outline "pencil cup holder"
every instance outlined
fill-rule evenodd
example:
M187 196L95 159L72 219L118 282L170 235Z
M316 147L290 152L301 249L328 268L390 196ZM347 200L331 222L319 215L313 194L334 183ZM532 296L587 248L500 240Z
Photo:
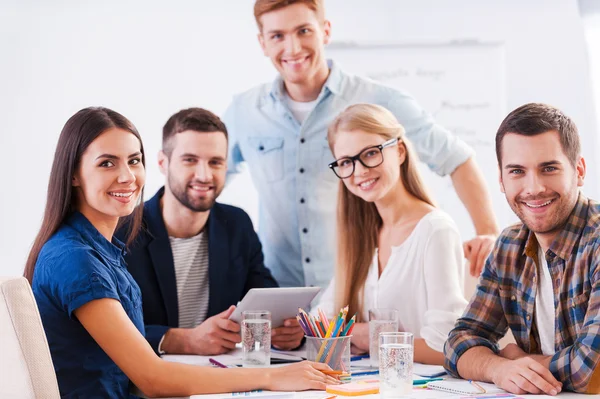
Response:
M334 338L322 338L306 336L306 352L307 360L317 362L324 363L328 365L334 370L350 372L350 356L351 336L338 337Z

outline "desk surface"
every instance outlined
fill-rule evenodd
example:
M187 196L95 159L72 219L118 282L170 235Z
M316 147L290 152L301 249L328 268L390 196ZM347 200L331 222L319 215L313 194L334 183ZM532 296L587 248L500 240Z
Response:
M324 399L333 396L324 391L284 392L266 392L216 394L214 395L196 395L190 396L189 399L205 399L205 398L222 399L234 398L239 399L243 398L250 399L289 399ZM411 399L458 399L465 398L465 396L444 392L427 389L415 388L411 394L404 398ZM209 366L208 360L209 356L200 356L185 355L181 356L163 356L166 360L198 365ZM509 399L526 398L553 398L552 396L544 395L529 395L499 396L490 394L486 395L472 396L472 398L492 398L496 397ZM580 399L593 396L568 392L564 392L556 396L561 399ZM222 358L219 360L229 360L231 365L236 364L239 360L236 358L240 355L234 351L229 354L230 358ZM365 395L357 397L344 396L338 395L336 399L355 398L363 398L367 399L380 398L379 394L375 395ZM165 399L188 399L188 398L162 398Z

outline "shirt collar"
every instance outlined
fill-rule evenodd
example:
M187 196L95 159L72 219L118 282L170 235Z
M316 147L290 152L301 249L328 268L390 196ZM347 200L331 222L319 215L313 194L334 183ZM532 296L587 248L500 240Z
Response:
M113 263L117 265L121 265L121 259L125 254L125 244L113 236L112 242L109 242L93 225L83 214L78 211L76 211L67 218L66 224L70 226L78 232L79 232L85 242Z
M574 208L571 213L562 229L551 244L549 251L566 261L572 254L575 246L579 239L588 221L588 216L589 200L580 192ZM536 259L539 245L534 233L530 231L523 224L523 229L528 230L528 236L527 243L524 250L524 254L529 257Z
M323 87L319 96L322 96L324 91L327 90L334 94L339 94L341 91L343 76L342 72L338 65L334 61L329 59L327 62L328 67L330 71L329 75ZM274 81L270 92L271 96L280 101L283 101L284 91L284 82L281 76L282 75L278 75Z

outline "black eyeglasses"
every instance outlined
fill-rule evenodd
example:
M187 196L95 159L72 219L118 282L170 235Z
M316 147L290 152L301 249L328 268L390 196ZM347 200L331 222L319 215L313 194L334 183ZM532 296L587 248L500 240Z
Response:
M328 165L339 179L344 179L352 176L355 170L355 162L358 161L366 168L374 168L382 164L384 160L382 150L385 148L395 145L401 138L396 137L376 146L369 147L363 150L358 154L354 156L341 158L333 162Z

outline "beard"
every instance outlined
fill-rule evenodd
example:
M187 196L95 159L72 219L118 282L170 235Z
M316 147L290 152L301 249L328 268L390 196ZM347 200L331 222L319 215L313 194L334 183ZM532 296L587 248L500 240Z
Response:
M531 231L535 233L542 234L552 233L562 229L573 210L578 197L578 190L576 193L563 196L553 193L552 195L524 197L518 196L514 200L509 202L511 208L525 226ZM528 206L524 202L549 200L553 199L551 204L547 205L552 208L546 214L540 215L536 215L529 211Z
M219 187L213 182L202 182L198 181L180 182L176 181L172 175L169 175L168 179L169 187L174 197L183 205L187 208L195 212L205 212L211 209L214 205L223 188L224 187ZM213 194L203 198L195 198L189 193L188 186L195 183L198 184L209 184L214 187Z

